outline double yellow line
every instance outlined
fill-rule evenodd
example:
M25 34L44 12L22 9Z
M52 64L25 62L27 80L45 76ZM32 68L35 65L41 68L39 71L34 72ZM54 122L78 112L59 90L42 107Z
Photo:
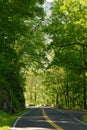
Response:
M64 130L62 128L57 125L49 118L43 108L42 110L41 108L42 112L42 113L44 117L49 124L51 124L51 127L52 125L55 129L56 127L56 130Z

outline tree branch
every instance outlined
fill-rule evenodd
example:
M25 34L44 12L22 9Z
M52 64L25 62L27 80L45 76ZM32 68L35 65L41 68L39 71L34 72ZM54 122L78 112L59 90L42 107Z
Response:
M58 45L58 47L64 47L76 45L85 46L87 46L87 44L77 43L73 43L69 44L63 45Z

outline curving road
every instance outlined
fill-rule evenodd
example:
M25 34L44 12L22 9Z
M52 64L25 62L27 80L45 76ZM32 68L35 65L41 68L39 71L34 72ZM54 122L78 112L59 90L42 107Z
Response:
M83 113L84 112L78 112L63 110L58 110L57 108L57 110L50 108L32 108L32 109L17 119L14 124L12 128L9 129L12 130L87 130L87 123L85 123L80 121L79 118Z

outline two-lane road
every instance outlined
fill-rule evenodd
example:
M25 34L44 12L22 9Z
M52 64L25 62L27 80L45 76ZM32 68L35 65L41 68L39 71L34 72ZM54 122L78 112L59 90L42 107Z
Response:
M9 129L14 130L87 130L87 124L82 122L76 117L82 114L78 112L76 113L71 111L57 110L50 108L32 108L31 110L23 115L17 119L12 128Z

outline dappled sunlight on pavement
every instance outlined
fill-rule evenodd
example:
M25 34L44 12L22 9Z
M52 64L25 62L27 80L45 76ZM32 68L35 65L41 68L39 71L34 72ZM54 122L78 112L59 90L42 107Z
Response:
M10 129L11 130L55 130L54 127L49 124L45 119L42 114L42 112L40 108L32 108L31 110L24 114L15 121L13 125Z

